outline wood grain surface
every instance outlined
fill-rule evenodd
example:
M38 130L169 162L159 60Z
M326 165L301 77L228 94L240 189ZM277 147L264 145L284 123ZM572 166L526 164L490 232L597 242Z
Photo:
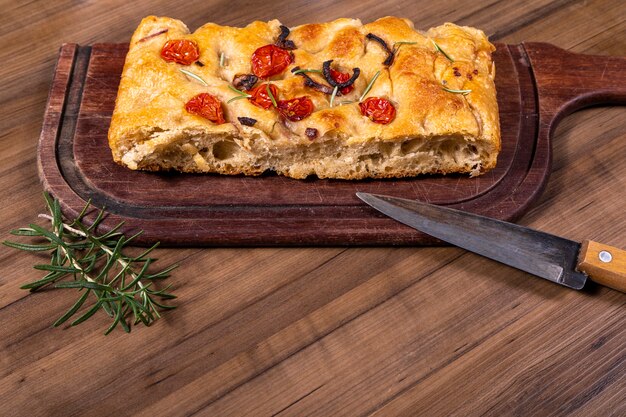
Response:
M626 294L593 285L578 293L455 248L353 248L281 248L159 249L159 264L181 263L171 279L180 306L150 328L136 327L130 335L118 332L103 336L108 320L99 315L74 328L52 329L49 324L70 306L75 296L60 290L29 294L18 286L41 275L30 267L44 258L0 248L0 414L9 416L192 415L222 416L359 415L626 416ZM180 18L194 28L207 21L241 26L253 19L279 18L287 26L348 16L369 21L388 14L406 16L423 29L447 20L482 28L497 42L545 41L579 54L626 55L626 12L621 1L544 0L471 2L437 1L298 1L286 2L212 1L81 2L61 0L52 2L3 2L0 23L2 89L0 93L0 181L3 197L0 207L0 238L8 238L7 230L34 222L43 205L36 164L36 146L58 49L62 43L126 42L142 16L155 13ZM626 249L626 158L625 110L619 107L594 107L568 116L555 128L552 173L544 193L519 223L576 240L590 239Z

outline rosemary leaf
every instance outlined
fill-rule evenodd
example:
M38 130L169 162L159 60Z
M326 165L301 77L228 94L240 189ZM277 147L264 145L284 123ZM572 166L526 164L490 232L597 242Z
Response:
M137 325L140 321L143 322L145 326L147 322L145 319L140 313L135 302L131 302L129 303L127 299L126 301L126 305L129 306L133 313L135 320L133 324Z
M433 44L437 52L439 52L445 56L450 62L454 62L454 59L449 56L435 41L431 39L431 41Z
M48 271L59 272L72 273L76 273L80 271L80 270L73 267L68 267L56 265L41 264L39 265L34 265L33 268L35 269Z
M359 102L362 102L364 98L365 98L371 89L373 85L376 80L380 75L381 71L379 70L372 78L361 96L360 95Z
M104 277L108 276L110 269L116 264L117 260L116 256L119 252L124 243L124 237L121 237L117 243L113 250L113 255L109 257L104 265L101 269L99 274L95 278L96 281L101 281Z
M114 290L110 286L106 285L99 284L99 283L86 280L80 280L78 281L61 282L54 285L57 288L85 288L94 290L109 291Z
M97 302L85 313L71 323L71 327L79 324L83 322L92 316L99 310L101 306L101 302Z
M245 98L248 98L252 96L248 94L242 91L241 91L229 84L228 87L231 90L241 96Z
M3 244L9 247L16 249L27 251L45 251L56 248L56 245L50 244L44 244L40 245L34 244L24 244L17 242L8 241L4 241Z
M335 86L331 95L330 102L330 107L333 107L334 101L338 91L338 87L336 86Z
M40 236L42 235L38 232L37 232L30 228L20 228L15 230L11 230L9 233L16 236Z
M208 82L207 84L206 81L196 74L190 71L181 68L178 70L187 76L197 81L203 85L206 86L208 86Z
M156 243L145 251L139 255L133 258L133 262L134 260L135 262L144 260L147 255L148 255L155 249L159 246L159 242Z
M122 311L122 303L117 304L117 308L114 320L112 323L105 332L104 334L107 335L113 330L115 329L122 319L123 318Z
M304 73L322 73L322 71L317 69L299 69L297 70L292 72L295 76L295 74Z
M153 304L160 308L160 309L165 310L169 309L173 309L176 307L174 306L170 306L161 304L155 301L153 301Z
M130 327L126 321L124 320L120 320L119 324L121 325L123 329L126 333L130 333ZM127 309L126 307L121 314L122 314L122 317L126 317L126 316L129 311L128 307Z
M138 283L144 276L152 260L148 259L144 264L140 272L135 275L135 279L128 284L121 288L121 291L126 291L131 288L135 287Z
M267 93L270 98L272 103L275 108L277 107L277 102L274 96L271 91L270 87L270 83L267 83L266 86Z
M87 227L88 232L96 229L103 219L104 215L104 210L106 209L102 208L97 214L96 217L90 226ZM78 226L82 223L78 222L74 222L73 226ZM123 222L122 222L115 227L118 229L123 225ZM87 203L90 204L90 201Z
M113 239L122 235L118 233L118 231L124 224L124 222L121 222L115 226L108 232L103 235L102 235L98 238L102 241L109 239ZM91 228L87 228L87 232L91 230Z
M237 100L245 99L250 97L252 96L235 96L227 101L227 103L230 103Z
M450 89L446 87L442 86L442 89L445 91L452 93L466 95L472 92L472 90L470 89Z
M148 306L141 303L132 302L128 302L132 305L135 305L137 309L143 313L138 315L139 317L146 317L150 319L150 321L154 320L154 317Z
M127 238L125 238L125 242L124 242L123 246L129 246L129 244L130 242L138 237L143 234L143 230L141 230Z
M169 277L169 273L174 269L178 266L177 265L173 265L155 274L146 275L145 279L163 279Z
M27 289L33 291L37 290L41 287L51 283L61 278L65 274L61 273L49 273L41 279L21 286L20 289Z
M228 85L228 88L237 94L239 95L228 100L227 103L232 103L230 102L251 97L251 95L239 90L231 85Z
M178 298L174 295L166 292L171 286L171 283L164 288L159 290L148 290L148 293L155 295L159 295L169 299Z
M73 223L74 224L82 221L85 215L87 214L88 210L91 206L92 201L90 197L86 204L76 218ZM43 194L46 199L50 196L46 193ZM40 213L40 217L42 216ZM105 209L101 210L104 211L104 210Z
M75 314L83 304L89 295L90 291L88 290L83 293L83 294L71 308L62 316L53 323L52 327L57 327L62 324Z

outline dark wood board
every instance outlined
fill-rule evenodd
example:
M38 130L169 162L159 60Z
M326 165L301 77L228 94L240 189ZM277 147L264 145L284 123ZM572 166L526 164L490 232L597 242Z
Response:
M502 135L502 149L496 169L476 179L457 175L420 177L409 179L352 181L311 179L295 180L272 174L255 177L136 172L117 165L112 160L106 137L127 48L126 44L62 45L45 115L38 151L39 173L45 189L60 199L64 211L70 216L76 215L89 199L98 207L106 207L107 215L104 230L124 220L126 232L144 230L137 243L148 244L157 240L166 245L205 245L226 246L261 245L423 245L437 243L433 239L381 215L358 200L354 192L363 191L419 199L505 220L516 220L542 193L550 171L551 159L550 137L559 119L580 107L593 104L626 101L626 59L617 57L575 55L548 44L528 43L520 45L498 45L494 57L497 69L496 79Z

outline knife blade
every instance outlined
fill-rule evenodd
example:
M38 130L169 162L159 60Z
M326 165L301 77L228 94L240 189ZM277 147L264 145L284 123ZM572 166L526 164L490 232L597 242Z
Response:
M515 224L461 211L454 209L401 198L358 192L356 196L372 207L392 218L411 227L441 240L572 289L582 289L589 275L593 275L591 280L626 293L626 251L590 241L581 243Z

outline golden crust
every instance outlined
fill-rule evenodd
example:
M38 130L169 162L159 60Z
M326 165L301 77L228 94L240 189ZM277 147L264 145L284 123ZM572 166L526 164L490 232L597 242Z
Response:
M376 141L394 143L417 137L424 138L458 137L467 142L481 143L488 151L482 156L480 171L494 168L500 145L499 122L491 54L495 49L480 30L447 23L424 32L415 30L411 21L394 17L386 17L365 25L355 19L340 19L327 23L308 24L292 28L289 39L295 42L294 62L282 73L271 78L279 90L281 100L307 94L315 104L315 113L300 122L283 121L275 110L263 110L244 99L225 104L235 95L228 87L236 74L251 73L250 57L257 48L275 42L280 30L278 21L254 22L243 28L227 27L209 23L190 33L186 25L177 19L150 16L143 19L131 39L109 132L109 143L116 161L135 169L163 169L168 167L154 160L132 163L124 156L139 144L146 144L146 149L162 148L186 135L209 135L233 139L246 150L254 152L254 138L263 138L274 147L310 146L315 142L306 137L305 128L316 128L322 138L332 137L350 146ZM330 108L328 96L304 86L302 78L289 72L295 66L320 69L323 61L330 60L347 73L357 66L362 71L352 93L336 99L335 106ZM336 105L342 100L357 100L377 71L382 71L367 97L385 97L394 104L397 113L393 122L384 126L373 122L361 115L357 104ZM169 39L192 39L199 45L202 67L194 65L187 67L165 61L159 56L163 44ZM191 97L206 91L221 100L227 122L219 125L185 111L185 104ZM169 167L186 171L258 174L268 167L206 167L192 152L196 164ZM373 33L384 39L390 47L399 42L411 42L400 45L393 64L386 68L382 63L387 56L380 44L366 39L367 33ZM372 172L366 175L340 175L341 178L383 177L412 175L419 171L396 169L391 172ZM448 167L444 164L427 172L473 171L477 168ZM204 86L181 73L181 67L201 76L209 86ZM254 127L241 126L237 117L250 117L258 120ZM446 92L442 87L472 91L466 95ZM452 58L453 62L435 50L433 40ZM178 132L178 135L165 135L161 132ZM283 170L284 174L299 177L291 172ZM224 65L220 67L220 57L223 53ZM316 73L311 78L322 80Z

